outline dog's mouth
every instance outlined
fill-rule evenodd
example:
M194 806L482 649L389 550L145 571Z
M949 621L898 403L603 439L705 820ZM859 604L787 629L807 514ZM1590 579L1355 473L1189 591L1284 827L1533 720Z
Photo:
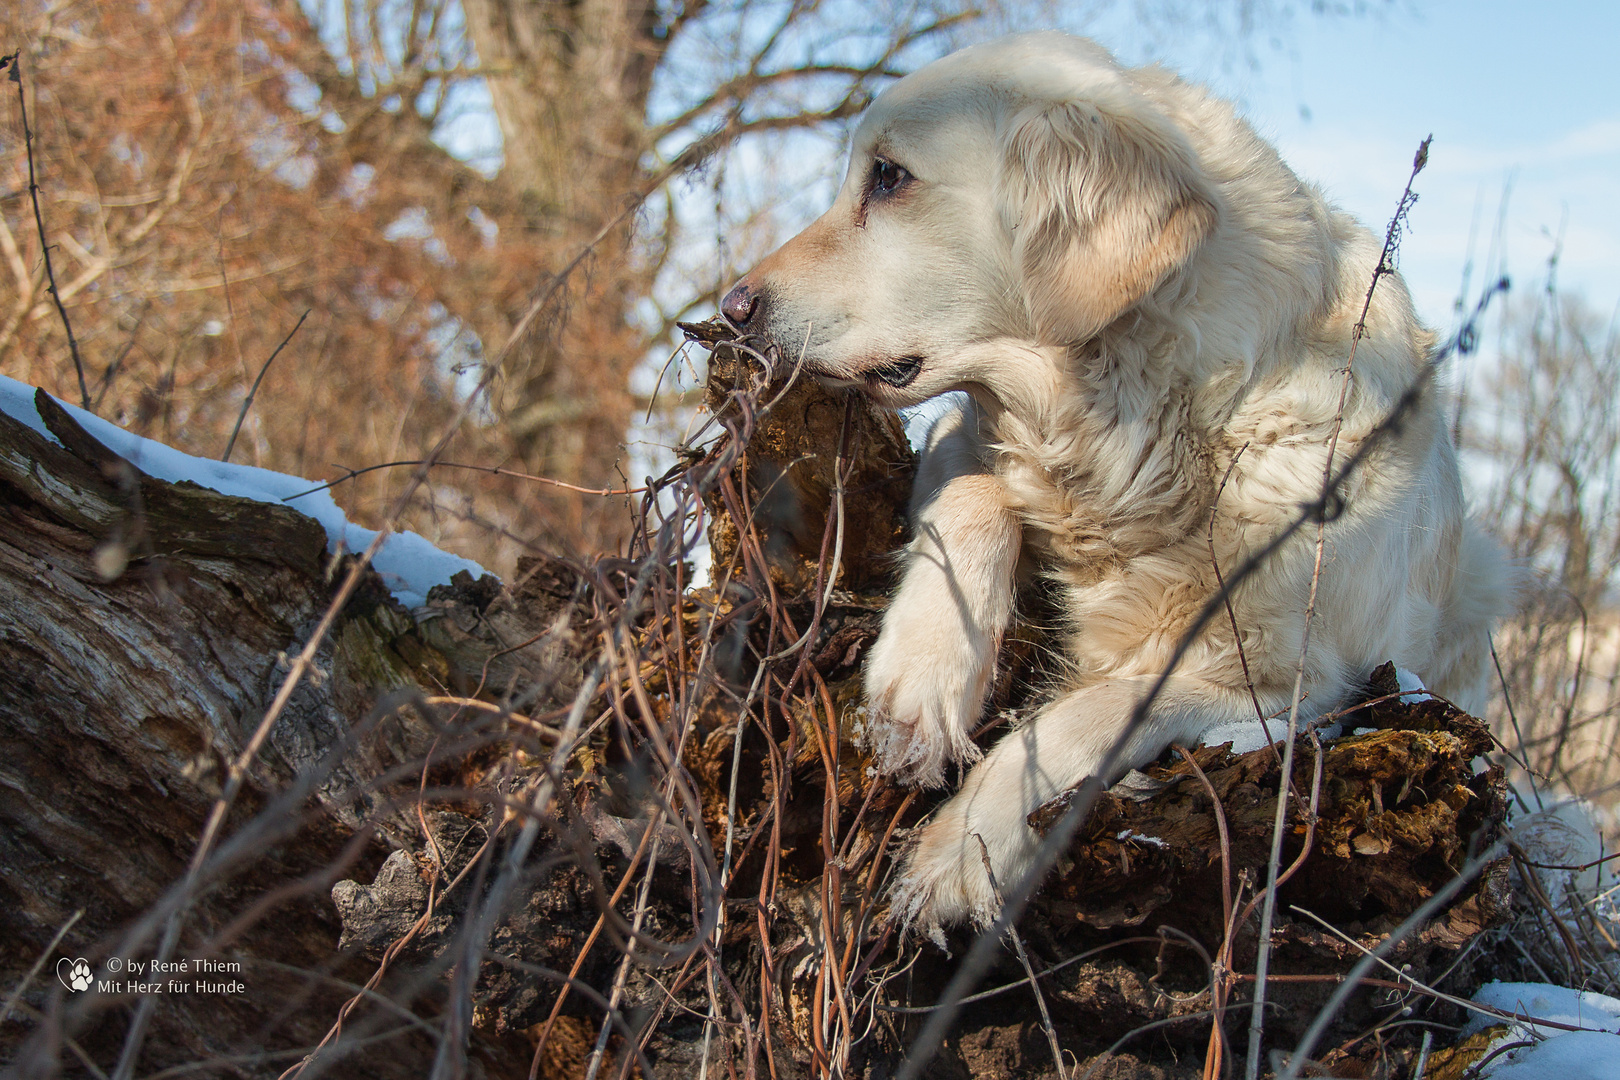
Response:
M908 356L889 360L863 374L867 382L879 382L898 389L906 388L916 379L923 365L923 358L915 356Z

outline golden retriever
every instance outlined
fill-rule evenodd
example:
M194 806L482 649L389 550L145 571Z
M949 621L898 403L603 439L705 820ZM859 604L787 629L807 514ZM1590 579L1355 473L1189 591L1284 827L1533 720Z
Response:
M849 171L831 210L754 268L721 302L732 322L775 342L818 377L898 409L958 390L967 398L934 425L918 470L903 577L866 664L867 743L881 772L924 787L944 784L947 764L982 757L968 735L980 719L1022 565L1041 574L1066 614L1067 683L1053 700L990 751L920 833L898 874L893 911L937 939L940 925L997 914L983 850L1004 890L1028 873L1040 840L1024 819L1038 805L1096 773L1118 739L1126 745L1105 782L1218 724L1258 720L1228 620L1208 624L1135 729L1130 716L1217 585L1213 556L1227 573L1281 532L1320 491L1338 414L1337 462L1354 451L1423 372L1432 345L1398 276L1379 282L1340 407L1353 332L1382 249L1374 236L1295 176L1228 104L1158 68L1126 69L1089 41L1045 31L964 49L899 80L876 100L854 134ZM1344 512L1330 523L1304 675L1306 719L1330 710L1389 658L1465 709L1478 711L1486 699L1489 625L1504 600L1502 561L1466 518L1444 393L1432 388L1346 486ZM1301 530L1238 589L1232 600L1255 693L1267 714L1289 707L1302 644L1317 530Z

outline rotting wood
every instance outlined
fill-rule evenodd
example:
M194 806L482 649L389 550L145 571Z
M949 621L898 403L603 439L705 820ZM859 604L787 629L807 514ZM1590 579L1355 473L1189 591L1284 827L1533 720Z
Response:
M914 459L898 415L877 408L861 398L834 397L806 376L783 386L780 397L759 424L748 447L742 477L774 582L794 599L804 599L815 578L828 516L833 510L840 449L847 450L851 464L844 485L844 532L840 574L834 585L849 594L883 593L894 580L893 554L903 541ZM747 358L721 343L712 351L705 401L712 412L726 408L728 396L743 382ZM710 537L716 567L728 567L739 545L733 521L725 512L715 512ZM682 324L683 329L712 347L717 344L711 324ZM710 508L720 511L723 496L716 492ZM846 414L852 427L844 432Z
M1393 664L1376 672L1366 694L1380 703L1344 713L1345 736L1324 744L1321 796L1312 852L1282 889L1271 971L1281 981L1271 997L1286 1007L1269 1028L1286 1041L1337 986L1331 979L1359 957L1358 949L1291 912L1300 908L1324 918L1370 949L1502 832L1506 809L1506 782L1500 766L1474 767L1494 745L1486 726L1438 699L1393 699ZM1214 956L1222 940L1221 873L1252 883L1263 880L1278 793L1280 756L1270 746L1236 755L1224 744L1191 751L1221 802L1229 834L1229 865L1223 865L1213 802L1186 762L1168 755L1138 775L1138 781L1104 792L1036 906L1036 918L1055 939L1076 947L1164 926L1186 933ZM1438 979L1468 942L1512 916L1507 859L1493 863L1446 913L1392 953L1392 961L1420 980ZM1295 789L1308 803L1316 751L1303 734L1295 751ZM1292 865L1304 842L1306 807L1297 806L1285 846L1282 865ZM1233 969L1253 969L1256 944L1252 924L1237 935ZM1031 815L1032 824L1044 829L1062 815L1071 796L1060 796ZM1389 996L1374 989L1345 1020L1348 1025L1373 1015L1368 1003Z

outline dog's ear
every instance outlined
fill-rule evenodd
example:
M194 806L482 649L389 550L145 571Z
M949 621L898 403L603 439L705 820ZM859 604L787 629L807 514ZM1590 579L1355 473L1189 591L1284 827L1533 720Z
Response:
M1085 101L1034 106L1013 118L1004 141L998 201L1005 222L1014 232L1014 256L1037 329L1057 344L1088 340L1142 298L1191 257L1217 225L1217 211L1189 145L1162 120L1102 110Z

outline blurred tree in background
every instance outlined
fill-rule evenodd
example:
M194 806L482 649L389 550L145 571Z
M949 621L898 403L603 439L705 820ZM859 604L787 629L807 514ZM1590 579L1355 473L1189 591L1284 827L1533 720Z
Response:
M487 404L452 446L449 457L598 488L639 480L656 456L626 444L633 420L655 411L632 393L632 376L679 318L712 303L719 288L825 204L827 174L846 126L886 81L965 41L1044 22L1084 29L1095 15L1124 12L1147 36L1177 27L1240 46L1294 12L1287 0L1105 0L1059 5L1027 0L983 14L967 0L573 0L19 0L0 9L0 52L19 50L45 229L95 412L202 457L220 455L259 369L306 310L310 316L265 377L232 459L332 480L355 468L420 457L539 294L553 297L506 361ZM511 479L441 469L404 524L505 574L524 545L582 553L615 548L628 522L624 502ZM7 100L0 130L0 371L77 402L79 381L45 281L18 102ZM335 495L359 520L376 522L398 489L398 475L382 469L341 485ZM664 418L680 411L665 379ZM589 247L562 289L550 286Z

